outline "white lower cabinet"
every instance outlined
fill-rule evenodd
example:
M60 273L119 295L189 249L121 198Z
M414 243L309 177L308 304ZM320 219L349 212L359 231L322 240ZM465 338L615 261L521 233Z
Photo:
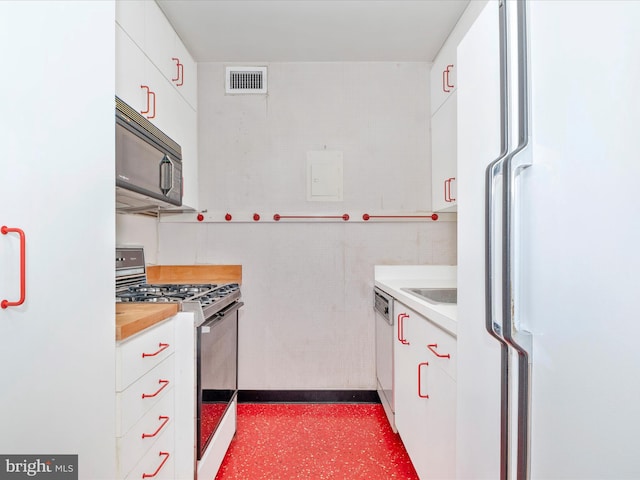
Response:
M175 416L174 399L175 370L174 319L169 319L117 344L116 416L117 478L174 478L175 437L174 432Z
M117 346L116 357L116 391L122 392L133 383L172 355L175 350L175 337L173 321L165 321L140 333L120 342Z
M396 301L395 316L403 315L400 321L403 330L397 336L397 342L394 350L395 396L395 415L396 427L420 479L425 480L455 479L456 451L456 339L423 316Z
M165 435L173 436L174 417L173 404L173 389L159 401L123 436L117 438L117 446L119 454L118 463L119 463L121 472L130 472L147 452L150 449L154 446L157 441Z
M146 453L140 461L134 468L125 478L128 480L150 478L157 480L175 480L175 461L174 456L175 444L173 432L173 428L171 426Z

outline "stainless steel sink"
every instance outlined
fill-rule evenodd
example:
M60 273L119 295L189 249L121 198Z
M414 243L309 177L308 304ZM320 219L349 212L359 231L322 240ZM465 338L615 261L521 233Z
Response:
M403 288L400 290L403 290L433 304L457 304L457 288Z

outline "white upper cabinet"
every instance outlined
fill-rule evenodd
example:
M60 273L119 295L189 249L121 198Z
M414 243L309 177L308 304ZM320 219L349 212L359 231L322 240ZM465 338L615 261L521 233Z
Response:
M143 0L116 1L116 23L121 26L138 46L143 50L145 42L145 4L149 2Z
M197 110L197 64L193 59L180 39L176 34L174 40L174 47L172 55L172 69L173 75L171 78L172 83L187 102L194 110Z
M185 115L185 111L178 108L179 103L185 103L173 90L167 80L149 60L122 28L116 24L116 53L117 57L116 80L116 93L119 97L171 138L182 146L184 138L182 126L184 121L179 114Z
M457 189L456 177L457 163L457 129L456 124L457 94L455 91L443 104L439 110L433 115L431 122L432 148L432 211L451 212L456 211Z
M127 0L116 2L116 95L142 115L182 147L183 159L183 206L197 209L198 201L197 111L197 65L157 4L152 1Z
M116 73L116 94L124 101L139 112L146 111L147 94L141 86L147 84L147 78L145 74L146 66L147 61L143 51L139 49L132 38L116 23L116 59L117 64Z
M197 65L158 5L154 1L127 0L116 2L116 19L117 23L152 63L173 86L176 90L194 110L197 110Z
M144 20L145 24L145 37L143 49L151 61L162 73L169 80L174 77L174 71L172 59L174 47L174 42L176 34L161 10L155 2L148 0L145 4Z
M455 91L457 83L456 72L456 55L457 41L447 41L436 58L430 72L431 100L431 115L433 115L452 94Z
M480 12L486 1L475 1L470 3L462 15L439 52L431 69L430 76L432 174L432 212L457 212L457 103L456 99L457 81L457 46L464 35Z

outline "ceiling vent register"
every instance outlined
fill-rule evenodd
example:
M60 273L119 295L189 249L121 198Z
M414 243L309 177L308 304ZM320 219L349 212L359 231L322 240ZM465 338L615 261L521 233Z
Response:
M251 66L247 67L235 67L226 67L226 93L231 94L267 94L267 68Z

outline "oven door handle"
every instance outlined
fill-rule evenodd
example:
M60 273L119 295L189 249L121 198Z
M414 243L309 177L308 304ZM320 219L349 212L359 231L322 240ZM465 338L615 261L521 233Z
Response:
M236 311L244 305L244 302L240 301L231 305L225 309L221 311L216 313L212 318L206 321L202 324L200 328L208 328L212 326L216 323L222 320L227 316ZM207 333L206 329L203 333Z

